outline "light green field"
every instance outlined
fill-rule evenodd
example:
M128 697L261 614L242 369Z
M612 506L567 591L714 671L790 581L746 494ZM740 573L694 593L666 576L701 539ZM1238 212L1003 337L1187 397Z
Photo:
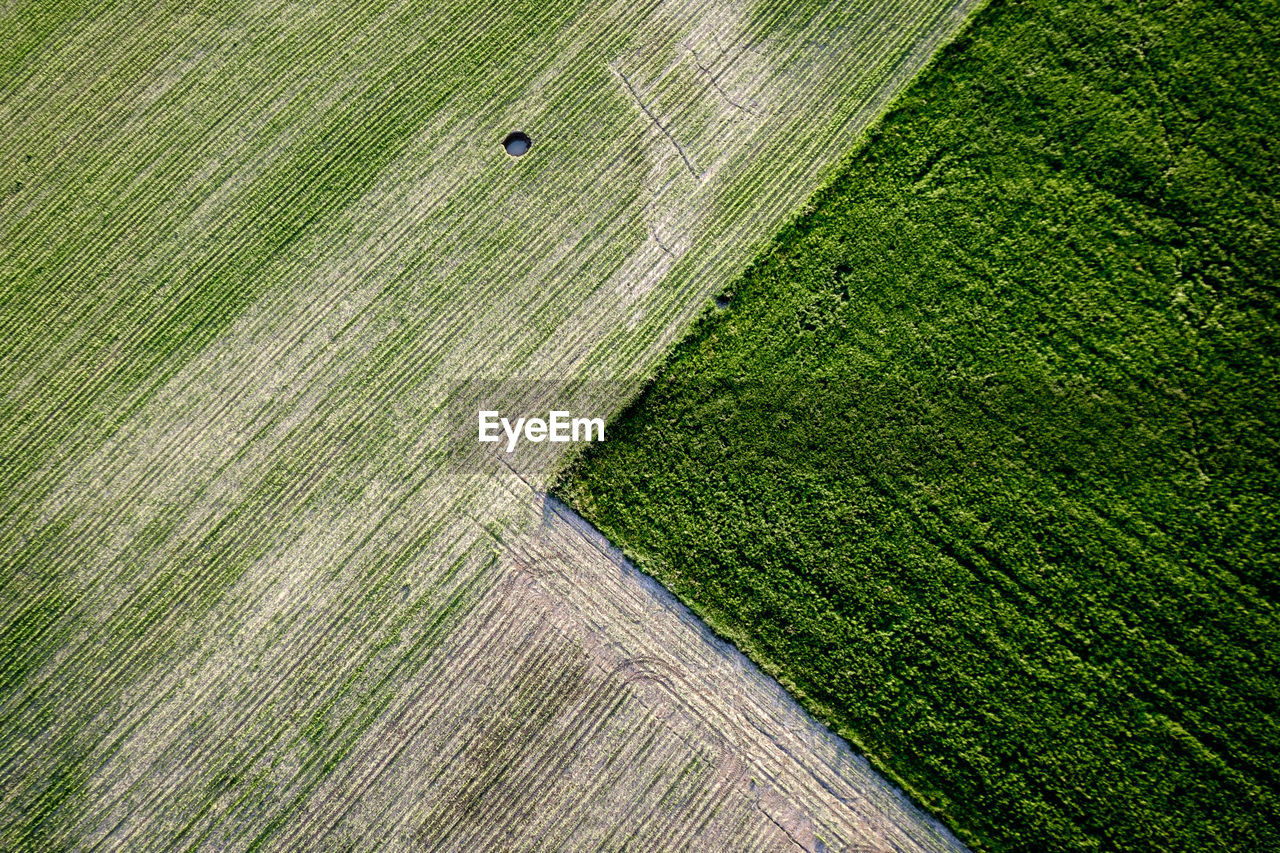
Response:
M0 848L18 850L540 848L853 846L948 850L956 844L724 647L538 499L556 456L543 445L504 464L471 441L478 380L493 380L489 402L530 413L554 403L612 414L715 293L811 192L858 133L962 23L970 0L880 0L857 4L602 3L100 4L8 5L0 18L0 691ZM513 128L533 136L534 150L514 161L497 144Z

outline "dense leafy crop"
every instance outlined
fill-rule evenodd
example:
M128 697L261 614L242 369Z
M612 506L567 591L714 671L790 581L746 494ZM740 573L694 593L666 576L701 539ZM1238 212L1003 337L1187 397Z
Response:
M1280 848L1280 643L1275 502L1280 424L1277 212L1280 7L1244 3L995 2L913 86L827 188L735 286L729 308L708 314L643 395L559 489L641 563L979 846L994 850L1259 850Z

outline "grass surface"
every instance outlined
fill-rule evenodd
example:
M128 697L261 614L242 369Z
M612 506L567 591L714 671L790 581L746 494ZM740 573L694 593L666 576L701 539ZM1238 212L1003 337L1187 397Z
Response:
M807 4L706 2L401 0L198 2L9 2L0 13L0 796L0 850L318 850L590 848L609 836L640 849L658 842L736 850L782 833L742 776L767 776L735 755L771 756L770 733L706 734L713 713L759 720L765 697L747 712L713 691L698 708L641 702L608 655L663 656L678 673L717 653L685 622L619 641L638 622L633 601L601 601L587 614L540 599L518 582L542 516L533 491L562 445L497 460L476 443L477 383L496 387L494 406L525 417L554 408L614 412L710 299L831 173L837 156L964 20L969 0L874 0ZM885 844L877 824L812 791L813 769L834 764L801 743L768 770L781 803L799 803L826 838ZM578 572L582 549L538 556L543 575ZM516 161L499 144L515 128L530 133L535 147ZM716 758L694 783L680 780L692 751ZM614 597L584 568L575 589ZM909 813L901 826L933 838L931 822Z
M730 307L707 315L642 396L563 480L558 491L650 571L978 846L992 850L1259 850L1280 848L1280 632L1274 487L1280 474L1277 318L1280 76L1280 6L1234 2L1027 2L994 2L916 83L827 187L734 286Z

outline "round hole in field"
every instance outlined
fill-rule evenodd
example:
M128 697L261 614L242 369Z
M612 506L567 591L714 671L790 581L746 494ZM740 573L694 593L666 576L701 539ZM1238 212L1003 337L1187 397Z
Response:
M726 309L730 304L730 298L726 295L723 294L716 297L715 302L717 308Z
M507 153L514 157L519 157L525 154L530 148L532 143L530 137L526 134L520 131L516 131L509 134L503 141L503 146Z

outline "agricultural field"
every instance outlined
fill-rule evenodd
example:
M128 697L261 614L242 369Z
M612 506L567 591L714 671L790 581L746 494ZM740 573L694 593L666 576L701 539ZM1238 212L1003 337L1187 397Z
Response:
M476 410L617 412L708 304L833 170L840 156L969 17L974 0L869 0L860 3L598 2L8 3L0 14L0 782L0 850L788 849L962 851L960 842L542 491L565 446L536 444L510 455L475 442ZM533 147L516 159L499 143L518 129Z
M975 848L993 851L1254 851L1280 849L1280 557L1276 487L1280 477L1280 203L1280 4L1201 0L1115 4L1088 0L999 0L987 6L896 103L836 175L678 346L643 395L553 490L727 638L733 641Z

